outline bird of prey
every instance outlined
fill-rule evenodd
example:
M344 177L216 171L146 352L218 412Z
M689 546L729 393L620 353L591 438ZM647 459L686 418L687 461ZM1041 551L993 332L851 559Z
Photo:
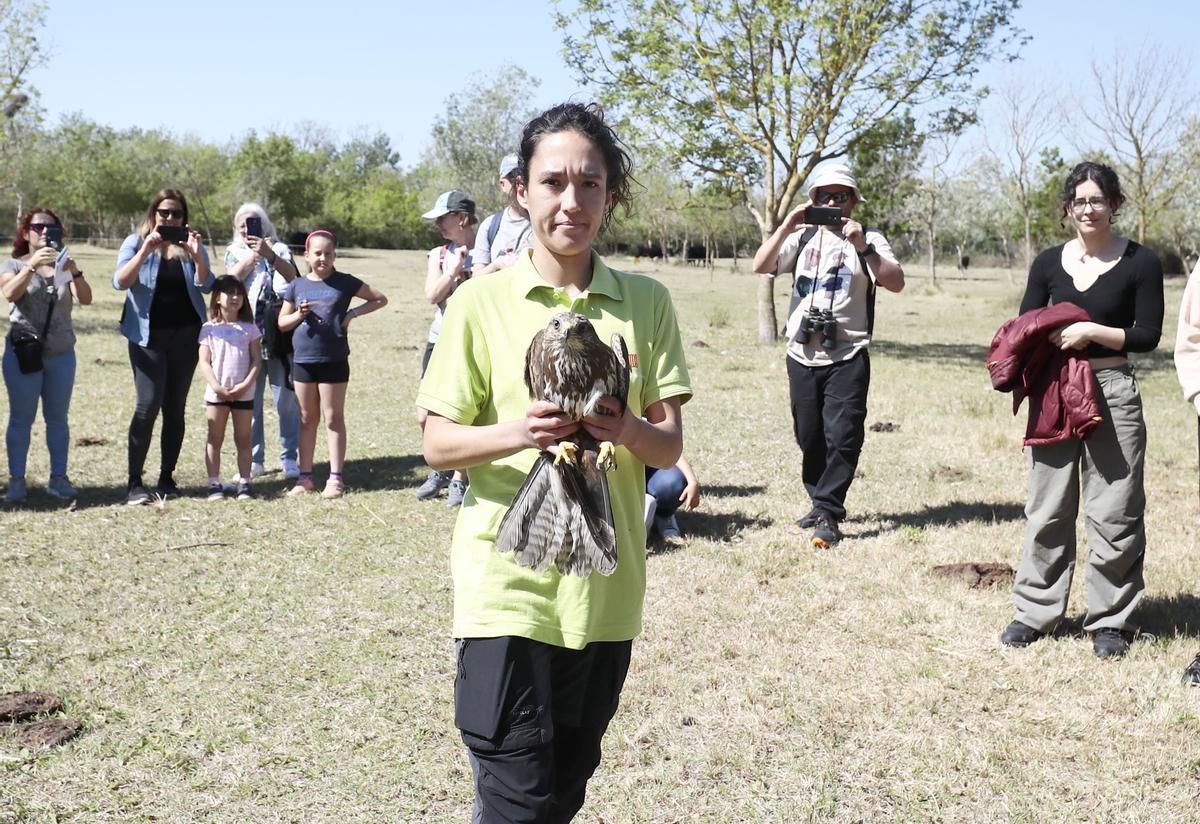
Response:
M502 552L515 551L517 563L541 572L553 563L560 573L587 577L593 569L606 576L614 572L617 564L617 547L606 471L615 466L615 445L598 441L582 428L557 444L557 455L542 451L497 529L496 548ZM597 410L597 401L606 394L617 398L623 415L629 390L629 358L624 338L614 333L611 347L604 345L586 316L568 311L556 314L545 329L535 333L526 354L525 381L535 399L553 402L577 422Z

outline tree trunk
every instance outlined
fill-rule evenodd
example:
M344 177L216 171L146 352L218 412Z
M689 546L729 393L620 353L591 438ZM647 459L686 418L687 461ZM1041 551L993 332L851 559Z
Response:
M927 229L927 251L932 285L936 287L938 283L936 271L936 230L931 222Z
M757 292L758 300L758 340L760 344L773 344L777 341L779 334L774 301L774 293L773 286L775 278L768 275L760 275L759 287Z

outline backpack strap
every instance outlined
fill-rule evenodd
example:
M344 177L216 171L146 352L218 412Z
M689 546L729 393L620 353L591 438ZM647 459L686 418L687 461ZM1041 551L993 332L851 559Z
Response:
M871 273L864 256L860 253L857 253L864 274L868 279L867 323L867 332L868 338L873 337L873 330L875 318L875 305L876 301L877 285L874 278Z
M486 238L489 255L491 254L491 248L500 228L504 213L504 209L493 215L486 234Z

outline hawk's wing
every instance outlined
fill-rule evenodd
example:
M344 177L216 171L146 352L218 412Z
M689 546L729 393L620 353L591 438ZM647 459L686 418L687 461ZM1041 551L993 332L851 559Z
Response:
M545 363L543 355L545 330L543 329L535 333L526 352L525 373L525 381L533 398L539 400L544 398L544 389L546 384L544 371Z
M619 333L613 333L611 340L611 349L615 358L616 366L614 381L614 387L610 394L620 399L622 403L622 410L627 403L630 379L630 360L626 342Z

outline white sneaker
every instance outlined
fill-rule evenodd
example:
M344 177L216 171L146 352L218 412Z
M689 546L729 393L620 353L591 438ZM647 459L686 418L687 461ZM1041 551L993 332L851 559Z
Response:
M258 462L254 462L251 467L250 478L252 480L259 478L265 474L265 468L263 463Z
M284 459L282 462L282 469L284 480L295 480L299 478L300 472L298 462L292 459Z
M657 507L657 501L654 496L647 493L645 499L644 521L647 535L649 535L653 524Z

